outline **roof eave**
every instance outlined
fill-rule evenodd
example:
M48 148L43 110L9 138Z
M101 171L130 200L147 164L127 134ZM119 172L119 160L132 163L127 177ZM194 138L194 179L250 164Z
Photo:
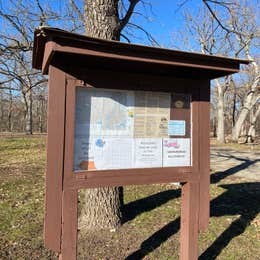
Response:
M98 56L102 56L111 58L111 60L116 59L122 59L131 60L137 62L150 62L158 65L167 63L176 66L183 66L191 68L198 67L202 69L209 69L221 71L231 74L239 71L239 65L251 63L249 60L234 59L230 58L192 53L170 50L139 45L135 45L113 41L109 41L105 40L92 38L63 31L59 29L49 28L42 28L35 31L33 54L33 68L42 70L44 74L48 73L48 67L57 52L71 53L83 55ZM82 48L77 48L72 46L82 46ZM120 53L116 47L120 47ZM106 50L110 46L109 52ZM160 59L157 58L160 53ZM177 61L181 60L185 62Z

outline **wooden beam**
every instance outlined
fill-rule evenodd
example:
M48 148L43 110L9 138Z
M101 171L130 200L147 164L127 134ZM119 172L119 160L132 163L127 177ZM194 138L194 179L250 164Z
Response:
M64 190L63 192L62 205L62 236L61 253L59 256L59 260L76 260L77 256L77 221L78 217L77 215L78 191L76 190Z
M210 215L210 82L206 81L204 85L200 89L199 115L200 128L199 129L199 164L200 184L199 207L199 230L204 231L208 228Z
M199 184L196 182L188 182L183 185L182 188L181 214L181 223L180 246L180 260L198 260L198 223L199 201Z
M64 129L65 107L65 73L50 65L49 70L50 73L48 99L48 125L47 130L48 134L47 139L47 164L45 186L46 184L45 195L45 215L44 230L45 246L56 252L60 252L61 236L61 222L62 200L62 185L64 153Z

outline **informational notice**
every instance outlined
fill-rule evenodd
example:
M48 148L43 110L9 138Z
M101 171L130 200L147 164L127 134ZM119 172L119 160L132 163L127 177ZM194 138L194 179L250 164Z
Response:
M179 133L185 129L185 122L178 126L172 124L173 120L170 120L171 102L171 93L159 92L137 91L131 91L99 89L90 89L78 87L76 93L75 135L74 148L74 171L87 170L96 170L117 169L140 168L184 166L190 165L190 139L176 139L169 138L173 130Z
M135 92L134 97L135 102L134 113L134 138L164 137L168 137L168 122L170 118L170 94L168 93L149 92L139 91L140 92Z
M158 167L162 167L162 139L160 138L136 138L135 140L134 138L135 145L134 149L135 153L135 160L134 164L135 168Z
M163 167L176 166L190 166L191 162L190 161L190 139L186 138L166 138L164 139L163 140Z
M177 136L185 136L186 128L186 122L183 120L169 120L168 127L168 134L174 136L174 135Z

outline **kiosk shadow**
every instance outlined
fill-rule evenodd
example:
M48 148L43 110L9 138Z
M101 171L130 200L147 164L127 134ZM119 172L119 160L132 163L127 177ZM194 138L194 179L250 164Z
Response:
M219 217L227 215L240 215L240 217L233 221L227 229L223 231L223 233L203 252L199 258L201 260L215 259L221 252L229 243L232 239L240 235L244 232L247 227L260 211L260 182L253 183L245 183L235 184L221 185L222 188L227 189L223 194L216 198L211 202L211 216Z
M220 186L226 190L223 194L211 201L210 212L211 210L211 216L219 217L227 215L240 215L240 217L232 222L228 228L211 244L211 246L204 251L199 258L201 260L215 259L234 237L241 235L250 223L260 211L260 182L255 183L246 183L222 185ZM177 218L169 223L146 239L141 245L139 250L132 253L132 254L125 258L127 260L142 259L148 254L153 251L166 241L180 229L180 218Z
M156 232L142 243L140 249L132 253L132 254L125 258L125 260L136 260L144 258L146 255L153 251L158 247L164 242L168 240L173 234L177 233L180 227L180 217L178 217L178 218L170 222L162 228Z
M181 189L178 189L174 190L168 190L157 193L145 198L140 199L129 203L125 205L124 204L123 215L124 215L123 222L124 223L133 219L137 216L144 212L147 212L152 210L164 204L173 199L180 197L181 193Z
M215 172L215 173L211 175L211 184L215 184L219 182L227 177L236 173L247 168L252 165L260 161L260 159L251 160L230 155L217 155L220 157L224 157L230 159L234 159L238 161L242 161L242 163L233 167L232 167L225 171Z
M260 210L260 182L254 183L246 183L219 185L227 191L211 201L210 212L212 216L218 217L228 215L240 215L240 217L231 223L231 225L218 237L206 251L202 253L199 259L215 259L234 237L238 236L244 232L246 228L256 216ZM130 203L125 206L125 222L133 219L140 214L151 210L181 195L181 191L179 190L174 190L164 191L153 195ZM169 223L146 239L141 245L140 249L134 252L126 258L126 260L141 259L157 248L164 242L168 240L171 236L178 232L180 225L180 218L177 218ZM211 183L216 183L229 176L249 166L260 160L250 160L242 158L237 159L243 162L239 165L231 168L223 172L217 172L211 175Z

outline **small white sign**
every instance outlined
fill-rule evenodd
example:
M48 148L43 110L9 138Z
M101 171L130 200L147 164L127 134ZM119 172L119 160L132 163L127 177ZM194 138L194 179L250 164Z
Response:
M190 153L191 155L190 146L190 139L180 138L164 138L163 141L163 167L169 167L174 166L172 167L179 166L190 166L191 164Z
M134 167L137 168L161 167L162 167L162 139L160 138L137 138L133 141L135 141L135 149L134 147L135 155L135 160Z

